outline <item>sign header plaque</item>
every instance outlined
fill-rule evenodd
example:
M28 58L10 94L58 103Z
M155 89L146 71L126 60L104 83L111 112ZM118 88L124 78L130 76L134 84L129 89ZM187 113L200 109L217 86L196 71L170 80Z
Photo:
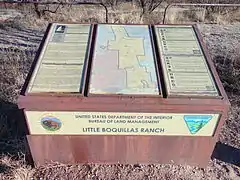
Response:
M26 111L30 132L31 134L56 135L120 135L153 135L186 136L212 136L219 118L219 114L199 114L167 113L131 113L123 112L125 113L109 112L46 112Z

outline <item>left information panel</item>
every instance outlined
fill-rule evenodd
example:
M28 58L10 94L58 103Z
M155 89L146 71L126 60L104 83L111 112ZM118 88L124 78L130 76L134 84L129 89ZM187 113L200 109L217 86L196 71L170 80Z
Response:
M66 92L73 93L82 92L84 75L84 68L86 60L88 56L88 46L90 38L91 26L90 24L53 24L48 34L44 45L40 53L38 61L28 88L28 93L55 92Z

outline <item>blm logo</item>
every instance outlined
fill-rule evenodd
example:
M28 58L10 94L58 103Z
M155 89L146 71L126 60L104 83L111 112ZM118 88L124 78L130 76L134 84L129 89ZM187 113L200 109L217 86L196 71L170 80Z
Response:
M55 33L64 33L66 29L66 26L62 25L57 25L55 31Z
M63 25L57 25L55 29L55 32L52 38L52 42L64 42L65 33L67 28L67 26Z
M207 124L213 117L210 115L186 115L185 114L184 119L191 134L195 134Z

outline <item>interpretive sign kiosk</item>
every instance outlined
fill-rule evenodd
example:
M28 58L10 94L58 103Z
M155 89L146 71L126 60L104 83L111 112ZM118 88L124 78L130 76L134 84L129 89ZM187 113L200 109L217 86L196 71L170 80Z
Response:
M49 25L36 58L20 95L18 105L24 111L29 132L27 139L34 162L39 165L49 161L56 161L64 163L165 163L187 164L205 167L209 161L222 126L227 116L230 104L213 64L204 46L197 28L193 25L128 25L106 24L62 24L54 23Z

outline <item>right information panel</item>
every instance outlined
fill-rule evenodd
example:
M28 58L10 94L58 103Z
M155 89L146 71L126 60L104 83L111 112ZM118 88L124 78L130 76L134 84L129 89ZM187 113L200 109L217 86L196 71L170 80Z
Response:
M167 90L168 96L207 96L218 97L219 95L218 91L208 66L204 55L192 26L172 26L158 25L160 26L155 26L155 30L157 38L162 67L163 67L164 78Z

